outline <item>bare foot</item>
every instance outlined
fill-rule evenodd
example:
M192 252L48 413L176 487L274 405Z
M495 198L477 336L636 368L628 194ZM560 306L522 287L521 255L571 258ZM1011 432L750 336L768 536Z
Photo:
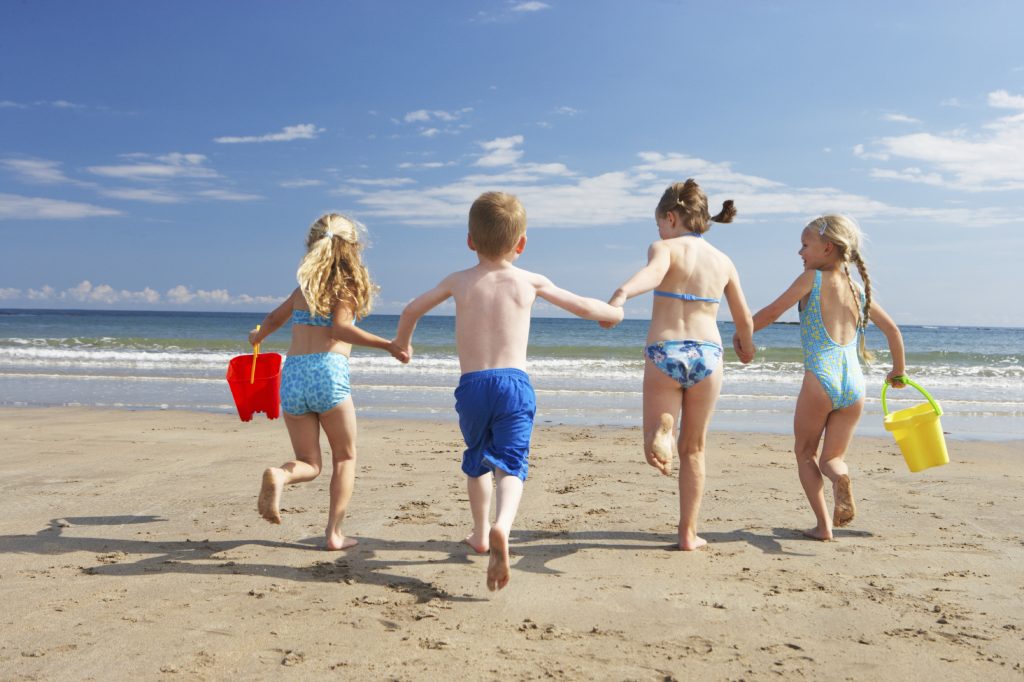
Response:
M707 544L706 540L696 535L693 535L692 539L688 538L684 539L681 535L678 547L680 551L691 551L699 549L703 547Z
M345 536L339 533L327 533L326 538L326 551L338 551L347 549L358 544L358 540L354 538Z
M833 538L831 531L827 529L823 530L816 527L801 531L804 536L813 539L821 541L831 541Z
M663 413L660 417L660 422L651 447L651 456L648 461L665 475L671 475L674 446L673 431L673 417L667 413Z
M856 512L856 508L853 496L851 480L848 475L841 475L835 483L833 487L835 503L833 521L833 525L837 527L842 527L847 525L854 519Z
M280 498L284 483L285 471L275 468L269 468L264 471L261 488L258 499L258 510L260 515L269 522L276 524L281 524L280 507Z
M489 545L485 538L483 533L478 534L475 529L471 534L466 537L462 542L467 545L475 551L480 554L488 553L489 549Z
M487 572L487 586L490 591L500 590L508 584L510 577L510 567L507 537L497 528L492 528L489 533L490 555Z

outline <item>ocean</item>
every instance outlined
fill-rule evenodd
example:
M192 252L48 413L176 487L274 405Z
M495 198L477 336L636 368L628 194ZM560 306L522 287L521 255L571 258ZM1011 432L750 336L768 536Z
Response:
M167 409L233 413L234 405L224 374L232 356L252 352L246 342L247 331L262 320L263 313L210 313L0 309L0 407L22 407L68 405L123 409ZM943 407L942 424L950 439L1024 440L1024 329L942 326L903 326L909 376L928 390ZM596 323L570 318L533 318L530 337L529 370L538 395L538 423L633 426L641 424L642 348L648 320L626 320L613 330L602 330ZM428 316L419 323L414 340L414 362L403 366L384 353L356 347L351 357L351 381L359 416L455 420L453 392L459 376L452 317ZM794 404L803 376L799 326L778 323L756 334L757 356L752 364L742 366L731 351L732 324L719 324L727 349L723 390L711 429L780 433L790 433ZM883 436L880 391L889 366L884 336L871 327L867 345L878 354L874 364L865 368L869 398L857 433ZM372 315L361 326L384 337L393 336L397 315ZM891 411L924 401L920 394L912 388L887 393ZM263 352L286 352L289 336L285 327L265 342Z

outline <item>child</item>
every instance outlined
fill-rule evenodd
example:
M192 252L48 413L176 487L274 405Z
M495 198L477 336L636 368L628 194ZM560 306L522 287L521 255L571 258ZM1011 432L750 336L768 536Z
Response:
M646 341L643 392L644 453L649 464L666 475L671 475L675 417L682 411L678 437L680 512L678 531L679 550L695 550L707 544L697 533L697 520L704 487L704 458L707 429L721 388L723 347L716 319L723 291L736 327L734 350L744 364L754 356L751 317L734 263L722 252L702 238L712 222L730 223L736 213L732 200L726 201L720 214L710 217L707 198L693 178L667 187L656 208L655 215L660 238L648 248L648 264L616 290L609 303L621 307L628 299L654 289L652 317Z
M863 409L865 386L859 358L870 361L872 356L866 351L864 334L869 320L875 323L886 337L894 365L885 381L895 388L903 388L902 376L905 372L904 346L900 331L894 322L872 298L871 283L861 251L862 235L854 220L841 215L825 215L810 222L802 231L800 253L805 270L780 297L754 315L754 329L760 330L773 322L784 312L799 302L805 372L794 415L795 450L800 480L817 520L816 528L804 531L805 536L824 541L832 539L833 526L845 526L853 520L856 511L848 469L844 457ZM835 506L832 518L827 513L823 487L822 474L832 482ZM863 290L851 279L849 262L855 263L863 284Z
M585 298L557 287L546 277L519 269L512 264L526 248L526 213L515 195L487 191L473 203L469 213L467 246L478 255L477 266L450 274L437 285L408 304L401 315L396 336L396 343L412 356L411 337L420 317L452 296L456 307L456 344L462 376L454 395L460 426L467 448L463 454L462 471L466 474L473 528L465 542L478 553L490 552L486 583L491 591L503 588L510 580L508 537L520 502L528 469L528 456L535 411L535 394L525 369L531 310L537 296L582 318L615 323L622 319L622 310L595 299ZM496 517L492 526L489 522L492 476L496 481Z
M284 485L314 480L321 471L320 427L325 431L332 451L333 467L330 489L330 505L326 532L326 550L343 550L358 544L356 539L343 535L340 528L354 487L356 464L356 417L349 385L349 356L353 344L386 350L401 362L408 362L408 355L393 342L357 328L353 322L369 314L375 288L361 259L363 226L342 214L325 214L311 226L306 241L307 251L297 271L299 287L249 334L249 342L256 345L291 319L292 339L282 373L281 398L284 417L296 459L264 471L257 510L268 522L280 524L280 496Z

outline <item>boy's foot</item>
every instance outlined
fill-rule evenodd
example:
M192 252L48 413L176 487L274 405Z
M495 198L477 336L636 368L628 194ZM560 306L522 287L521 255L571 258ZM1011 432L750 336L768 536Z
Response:
M326 551L338 551L347 549L358 544L358 540L354 538L345 536L339 533L328 533L326 537Z
M284 483L285 472L279 469L267 468L263 474L261 488L258 499L258 510L260 515L269 522L276 524L281 524L280 507L280 498Z
M490 547L483 533L479 534L474 530L471 534L466 537L462 542L471 548L476 552L480 554L488 553Z
M487 572L487 586L490 591L502 589L508 584L510 577L510 567L507 537L498 528L492 528L489 533L490 555Z
M856 508L852 491L852 486L851 481L848 475L841 475L833 485L835 505L834 510L833 525L836 527L842 527L847 525L855 518Z
M653 461L648 461L665 475L671 475L674 445L673 438L673 417L667 413L663 413L660 417L660 421L651 446Z
M815 540L824 541L829 541L833 540L833 536L829 530L822 530L816 527L801 531L804 536Z

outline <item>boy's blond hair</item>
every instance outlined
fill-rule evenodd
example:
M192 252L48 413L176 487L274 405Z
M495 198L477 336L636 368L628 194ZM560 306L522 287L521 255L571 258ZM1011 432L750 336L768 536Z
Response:
M472 205L469 212L469 233L476 251L485 257L496 258L509 253L517 244L526 231L527 218L525 210L515 195L494 191L481 194Z
M361 319L368 315L372 306L372 299L377 290L360 258L364 243L362 236L366 228L356 221L341 214L331 213L322 216L311 226L306 240L307 252L300 264L297 274L298 283L312 315L323 317L330 315L338 301L344 301L351 307L355 319Z

